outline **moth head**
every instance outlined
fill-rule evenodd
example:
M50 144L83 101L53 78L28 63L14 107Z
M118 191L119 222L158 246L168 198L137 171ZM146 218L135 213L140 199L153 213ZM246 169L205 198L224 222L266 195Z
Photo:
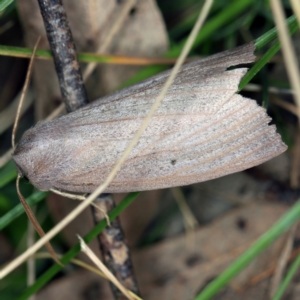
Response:
M24 133L24 134L14 150L12 155L12 159L14 160L18 174L21 177L28 179L34 186L40 190L45 191L49 190L51 187L47 181L40 176L39 171L43 166L43 161L42 154L40 150L39 141L36 136L35 132L35 128L32 128Z

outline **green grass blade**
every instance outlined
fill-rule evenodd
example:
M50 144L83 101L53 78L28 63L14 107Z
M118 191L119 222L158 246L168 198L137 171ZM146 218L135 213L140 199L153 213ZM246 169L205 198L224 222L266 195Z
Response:
M7 7L14 1L12 0L0 0L0 12L6 9L6 7Z
M275 295L272 299L273 300L280 300L284 293L286 289L290 283L300 266L300 254L299 254L292 264L287 273L283 281L279 287Z
M246 85L269 61L278 51L280 48L280 42L276 41L268 51L262 56L260 60L258 60L255 64L247 73L242 79L239 86L239 91L243 89ZM290 22L289 23L289 27L291 35L295 33L296 32L298 28L298 24L295 18L289 18ZM261 40L257 42L259 39L257 39L255 43L255 45L258 43L261 48L263 44L264 46L264 42Z
M255 40L255 42L256 50L260 49L268 44L275 39L278 38L278 35L276 27L275 27L264 34L260 37ZM290 32L294 32L295 28L298 28L298 24L295 15L292 15L292 16L285 20L288 28Z
M24 213L24 209L22 204L20 203L17 205L3 216L0 219L0 230L1 230L11 223L14 220L22 214ZM38 203L48 195L48 193L46 192L36 191L26 199L26 200L30 207Z
M211 36L214 32L239 15L243 11L251 4L254 3L250 0L243 1L235 1L229 5L220 13L206 22L201 30L198 35L193 45L193 49L200 45L203 41ZM139 72L134 76L123 84L120 88L131 85L140 81L156 74L168 68L167 66L150 66L145 68ZM180 53L187 39L183 39L179 44L171 46L171 48L164 56L168 58L172 58L177 57Z
M298 201L289 211L282 216L278 222L274 225L264 234L243 254L237 259L219 276L207 286L204 289L201 293L196 296L195 300L206 300L210 299L215 295L233 278L237 275L255 258L266 248L272 243L281 235L291 227L294 223L300 219L300 201Z
M39 290L52 278L63 268L59 264L55 264L36 280L36 282L31 286L18 298L19 300L23 299L27 299L34 294ZM108 214L111 221L115 219L118 215L134 201L140 193L139 192L135 192L128 195ZM94 239L106 226L106 220L103 220L97 224L84 238L85 242L88 243ZM79 243L71 249L62 257L61 262L64 264L66 264L80 252L80 247Z
M11 159L9 162L0 169L0 188L2 188L3 187L14 179L16 178L17 174L14 162Z

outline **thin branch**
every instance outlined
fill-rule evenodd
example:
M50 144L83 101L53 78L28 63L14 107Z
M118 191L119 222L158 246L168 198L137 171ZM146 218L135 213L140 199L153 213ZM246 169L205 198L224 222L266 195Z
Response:
M123 286L137 295L139 294L137 284L133 272L132 262L130 256L130 250L126 244L124 235L118 218L117 218L97 236L105 264ZM94 213L93 213L95 224L97 224L103 220L103 210L106 214L115 207L111 194L103 194L95 200L93 209ZM114 285L111 285L114 295L116 299L123 299L122 295Z
M88 103L88 99L81 75L80 68L76 53L75 45L68 22L65 10L62 4L61 0L38 0L48 38L49 43L53 54L55 66L59 81L63 99L65 103L68 112L74 111Z

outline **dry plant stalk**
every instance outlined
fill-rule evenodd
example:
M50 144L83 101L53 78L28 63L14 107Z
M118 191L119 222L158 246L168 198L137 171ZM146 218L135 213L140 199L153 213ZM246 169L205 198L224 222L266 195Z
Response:
M39 124L24 135L14 153L14 157L19 173L31 180L34 185L42 189L54 188L69 192L92 192L90 196L43 237L31 248L18 257L0 273L0 278L5 276L24 261L70 222L100 194L105 191L127 191L160 188L188 184L218 177L259 164L285 151L286 147L283 143L274 126L267 126L270 120L263 109L259 107L254 101L235 94L240 80L246 72L245 68L225 71L229 67L254 61L253 52L255 48L253 43L185 65L174 80L210 8L212 1L207 0L189 38L172 72L166 72L144 82L97 101L75 112L48 123ZM61 176L65 172L73 182L66 182ZM56 143L63 138L64 144ZM79 165L84 160L85 168ZM102 171L97 170L100 164ZM62 130L67 125L68 130ZM58 151L63 156L58 157ZM38 172L39 178L33 172ZM76 183L76 178L81 179Z
M25 82L22 91L18 107L14 124L12 134L12 148L14 151L15 147L15 137L18 124L20 117L21 111L28 87L32 71L34 61L35 53L37 49L40 39L40 37L38 37L31 56L28 68L28 73L27 71Z
M274 297L282 280L284 273L284 271L287 265L289 258L291 255L293 249L293 245L298 224L296 223L290 230L288 235L287 240L284 246L284 248L278 260L276 268L275 273L271 281L269 294L270 298Z
M290 36L285 22L285 18L283 9L280 0L271 0L271 6L273 13L275 22L278 29L278 33L282 46L283 57L287 71L288 76L295 94L294 95L296 104L297 104L298 115L300 115L300 73L298 67L298 63L296 55L293 46L292 41ZM299 140L300 130L298 129L297 133L292 165L291 172L291 176L290 183L292 187L297 188L299 185L299 171L300 161L299 157L300 153ZM297 12L300 10L298 8ZM300 126L299 119L298 121Z

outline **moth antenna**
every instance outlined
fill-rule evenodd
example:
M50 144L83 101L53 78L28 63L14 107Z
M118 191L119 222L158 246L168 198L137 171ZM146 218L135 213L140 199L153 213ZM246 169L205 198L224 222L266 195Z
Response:
M15 147L15 136L16 132L20 117L21 112L21 108L23 104L26 93L28 89L30 79L33 67L33 64L35 55L37 48L38 45L41 38L41 36L39 36L34 47L30 60L26 77L24 85L22 89L21 97L20 98L16 116L13 128L12 135L12 148L14 151Z
M30 207L21 193L19 187L19 183L21 176L19 175L17 176L16 185L17 192L21 203L22 204L29 219L40 236L41 237L42 237L46 234L45 233L39 223L35 216ZM59 260L53 248L50 243L51 242L47 242L45 245L50 254L54 260L56 262L60 265L63 266L63 265Z

